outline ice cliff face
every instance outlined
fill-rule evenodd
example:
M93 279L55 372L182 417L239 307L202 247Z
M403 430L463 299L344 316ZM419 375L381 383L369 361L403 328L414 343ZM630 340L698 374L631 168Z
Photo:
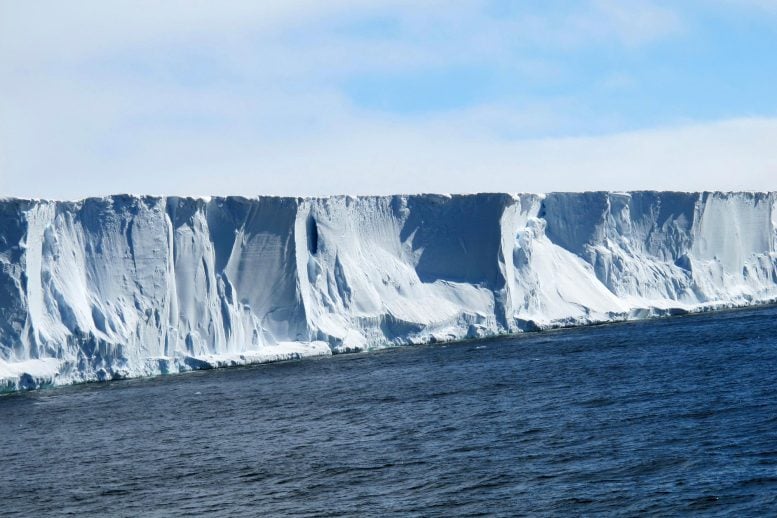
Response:
M476 337L556 326L633 318L770 301L777 297L777 193L554 193L550 194L297 198L219 198L205 199L116 196L72 202L0 200L0 389L10 390L93 379L109 379L404 344Z

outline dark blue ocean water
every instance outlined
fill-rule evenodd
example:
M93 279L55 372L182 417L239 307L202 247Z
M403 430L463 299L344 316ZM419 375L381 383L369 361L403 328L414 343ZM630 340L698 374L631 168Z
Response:
M0 514L33 516L57 514L148 515L372 515L394 513L422 516L616 513L773 515L777 514L777 311L774 307L535 334L515 338L411 348L246 368L55 389L0 397Z

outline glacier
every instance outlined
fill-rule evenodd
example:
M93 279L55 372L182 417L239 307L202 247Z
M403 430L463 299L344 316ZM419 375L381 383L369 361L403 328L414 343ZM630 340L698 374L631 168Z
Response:
M575 193L294 197L227 197L197 198L118 195L77 201L54 201L8 198L0 200L0 390L9 391L80 382L156 375L188 370L266 362L408 344L434 343L558 327L670 315L777 301L777 192L579 192Z

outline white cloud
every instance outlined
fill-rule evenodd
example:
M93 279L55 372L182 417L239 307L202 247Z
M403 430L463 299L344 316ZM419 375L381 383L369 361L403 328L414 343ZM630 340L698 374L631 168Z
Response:
M0 191L7 195L75 198L117 192L200 194L309 194L444 191L535 191L597 189L775 189L777 120L745 119L588 138L519 140L517 134L557 134L556 128L577 127L586 110L573 99L560 97L512 103L490 103L433 116L406 118L357 109L339 90L339 82L348 75L488 61L521 68L527 75L548 76L558 73L550 63L514 51L514 46L575 46L612 41L629 46L646 45L681 30L681 20L672 12L644 0L628 4L599 0L585 8L497 17L485 15L479 1L426 3L354 0L237 2L227 4L201 1L15 2L0 0ZM362 38L337 29L360 20L365 13L396 18L402 36ZM602 131L592 116L590 131Z
M718 0L719 3L732 7L741 9L743 8L748 9L753 8L772 13L777 13L777 0Z
M595 0L594 6L599 15L608 20L607 27L614 31L622 42L628 45L640 45L661 39L667 36L679 33L682 29L683 23L678 13L670 9L645 0L632 0L625 2L618 0Z

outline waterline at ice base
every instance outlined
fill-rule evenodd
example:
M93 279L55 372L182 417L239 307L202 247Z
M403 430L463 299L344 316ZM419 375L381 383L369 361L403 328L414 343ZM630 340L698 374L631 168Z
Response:
M70 202L17 199L0 199L0 390L9 391L78 382L117 379L405 345L483 337L556 327L651 317L771 302L777 300L777 193L586 192L582 193L365 196L338 196L321 198L241 197L211 198L150 197L121 195Z

